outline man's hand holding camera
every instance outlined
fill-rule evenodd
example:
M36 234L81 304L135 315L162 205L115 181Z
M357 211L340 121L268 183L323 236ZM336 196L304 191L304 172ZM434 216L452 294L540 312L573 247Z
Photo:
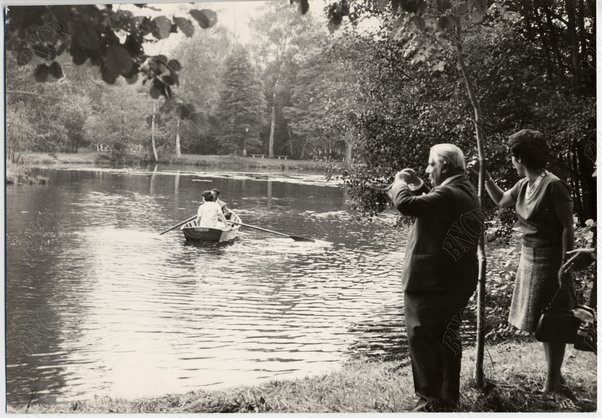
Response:
M419 189L423 186L423 182L418 176L414 170L410 168L406 168L396 173L394 180L396 182L401 182L407 184L410 190L414 191Z

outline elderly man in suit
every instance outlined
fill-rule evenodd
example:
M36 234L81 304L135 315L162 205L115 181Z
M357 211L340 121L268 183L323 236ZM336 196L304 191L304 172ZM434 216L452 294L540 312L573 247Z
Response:
M463 152L454 144L438 144L431 148L427 169L433 188L429 190L412 169L405 169L397 173L388 193L394 205L401 214L416 217L408 238L402 284L404 295L405 319L413 372L415 391L419 399L415 411L435 412L455 409L459 401L459 380L462 350L460 335L460 326L463 311L476 287L478 274L477 245L483 226L483 219L475 189L465 175L465 164Z

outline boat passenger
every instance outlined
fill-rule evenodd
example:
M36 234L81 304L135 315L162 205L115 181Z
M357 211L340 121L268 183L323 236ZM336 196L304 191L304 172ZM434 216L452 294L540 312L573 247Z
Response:
M212 193L214 197L214 201L219 205L227 220L231 219L231 211L227 208L227 204L221 200L219 199L220 191L220 190L216 188L211 190Z
M227 221L222 210L219 205L214 201L214 197L211 191L204 191L202 195L203 201L199 207L196 221L198 226L202 227L226 230L228 227Z

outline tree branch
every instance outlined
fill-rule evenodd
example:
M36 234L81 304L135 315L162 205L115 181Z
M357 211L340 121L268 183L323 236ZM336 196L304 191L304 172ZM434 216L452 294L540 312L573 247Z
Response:
M47 95L34 92L23 91L19 90L7 90L6 93L9 94L14 94L27 95L52 99L61 101L65 101L70 103L76 105L76 103L69 99L61 97Z

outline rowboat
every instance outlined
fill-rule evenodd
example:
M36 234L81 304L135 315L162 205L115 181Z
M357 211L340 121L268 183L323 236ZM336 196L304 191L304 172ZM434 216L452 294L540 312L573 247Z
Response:
M181 229L187 241L194 243L207 242L226 242L234 240L237 236L240 225L231 225L231 229L226 230L203 227L198 227L196 220L193 220L182 226ZM230 220L236 222L241 222L240 218L232 211Z

